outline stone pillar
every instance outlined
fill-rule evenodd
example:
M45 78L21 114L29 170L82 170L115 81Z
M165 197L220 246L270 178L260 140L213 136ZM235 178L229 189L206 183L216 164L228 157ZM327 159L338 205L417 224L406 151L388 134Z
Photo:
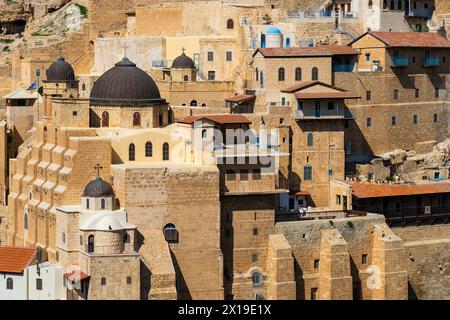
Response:
M292 249L283 234L269 235L269 241L267 261L267 275L268 279L267 288L267 299L272 300L296 300L296 285L294 277L294 260L292 254Z
M402 240L394 234L385 223L374 225L374 231L373 229L372 264L367 271L371 273L366 282L367 288L372 291L372 299L377 300L403 300L408 298L408 288L407 265L406 266L407 259Z
M353 296L352 289L352 279L350 269L350 259L347 244L337 229L330 229L321 231L319 277L318 300L352 300Z

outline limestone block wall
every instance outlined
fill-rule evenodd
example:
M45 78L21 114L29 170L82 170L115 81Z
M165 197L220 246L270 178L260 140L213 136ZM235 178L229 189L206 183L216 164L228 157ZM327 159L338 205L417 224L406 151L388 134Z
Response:
M450 262L449 254L450 246L449 232L450 228L448 225L436 225L432 226L407 227L403 228L394 228L393 232L405 241L406 260L407 260L409 288L408 293L409 299L416 300L445 300L450 298L450 272L448 266Z
M403 250L403 242L391 232L384 222L384 217L377 215L369 215L364 217L343 218L339 219L292 222L280 222L275 225L275 233L280 233L284 235L291 246L295 262L295 280L297 285L296 298L302 300L328 298L333 297L337 299L379 299L383 294L385 299L407 299L407 271L406 260L402 254Z
M178 242L169 244L177 278L177 291L179 299L223 299L223 281L222 277L223 267L222 254L220 250L220 219L219 184L219 173L217 167L198 166L186 164L182 166L173 165L160 166L142 164L114 165L113 170L115 193L122 206L127 208L128 222L140 226L141 238L140 244L146 243L149 230L162 230L166 224L171 223L177 227L178 233ZM151 272L151 265L147 265Z

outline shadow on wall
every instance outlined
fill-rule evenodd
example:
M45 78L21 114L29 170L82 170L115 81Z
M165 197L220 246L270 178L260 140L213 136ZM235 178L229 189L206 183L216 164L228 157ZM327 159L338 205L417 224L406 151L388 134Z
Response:
M176 258L171 249L171 256L176 275L177 300L192 300L192 297L189 290Z
M295 258L294 256L294 270L295 274L296 290L296 300L304 300L306 299L305 294L305 282L303 278L303 272L299 264Z

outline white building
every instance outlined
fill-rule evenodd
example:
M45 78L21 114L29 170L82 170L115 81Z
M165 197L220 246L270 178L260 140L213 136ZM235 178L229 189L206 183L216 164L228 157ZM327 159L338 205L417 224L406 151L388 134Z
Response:
M0 247L0 300L54 300L63 299L64 295L63 278L62 267L45 262L43 263L38 263L37 255L38 251L36 248L8 247Z

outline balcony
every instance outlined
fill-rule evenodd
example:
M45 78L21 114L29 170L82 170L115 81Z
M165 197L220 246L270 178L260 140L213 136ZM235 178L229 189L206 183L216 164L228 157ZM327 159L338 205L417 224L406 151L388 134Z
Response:
M265 194L271 194L287 192L288 187L279 182L277 175L273 174L252 173L250 172L244 178L241 173L233 174L226 173L225 178L221 185L221 193L228 196L233 195Z
M333 65L333 72L353 72L354 70L354 65L352 64L335 64L337 65Z
M424 67L438 67L440 62L440 61L439 57L425 57L424 62Z
M409 61L408 57L392 57L392 67L407 67L409 65Z
M351 114L348 110L342 109L339 109L335 110L322 110L318 111L314 110L296 110L295 117L296 120L332 120L347 119L351 119L353 118Z
M409 17L416 17L427 18L431 18L434 12L429 9L410 9L408 13L406 13L406 16Z

